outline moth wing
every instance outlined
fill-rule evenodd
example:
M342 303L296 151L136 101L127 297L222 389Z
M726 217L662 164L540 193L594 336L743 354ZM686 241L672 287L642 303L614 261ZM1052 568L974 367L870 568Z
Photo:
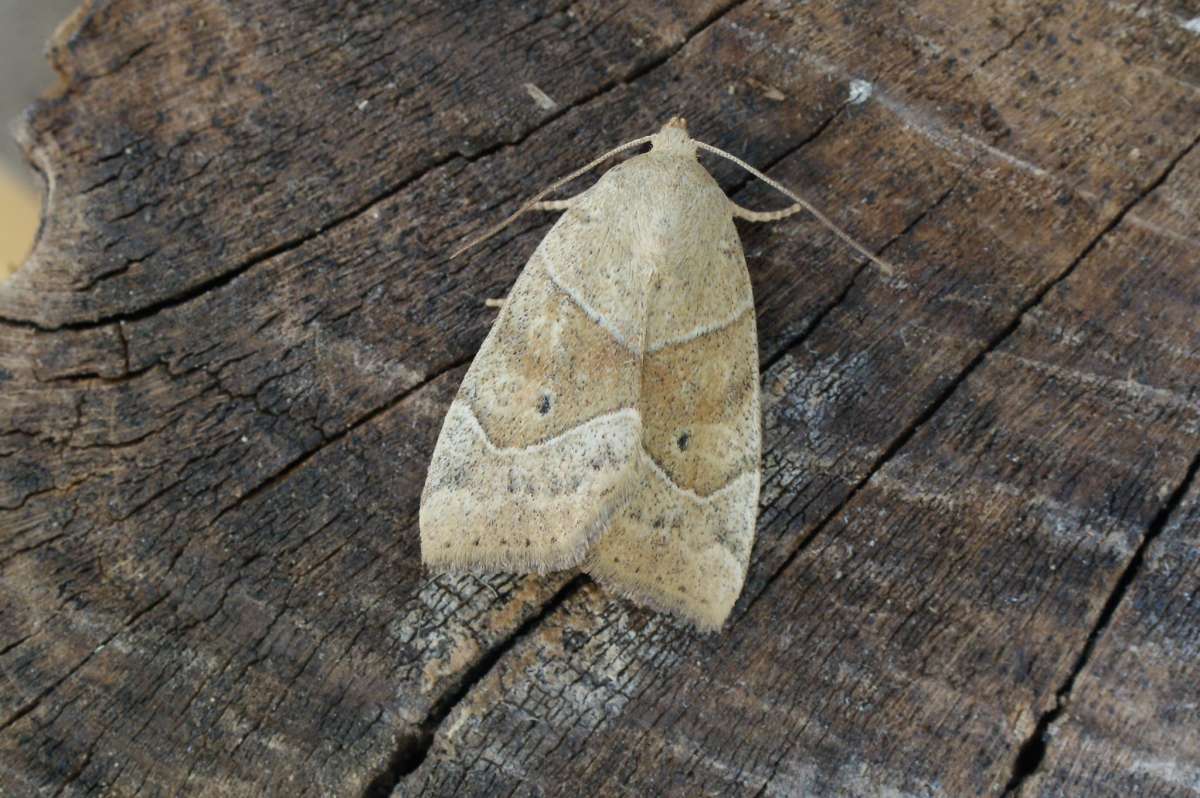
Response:
M634 493L593 548L584 567L603 584L636 601L678 614L705 631L719 629L742 590L755 533L760 480L761 428L757 342L752 293L741 247L723 193L690 239L692 244L663 268L650 293L640 406L644 425Z
M432 458L420 508L422 560L434 568L481 570L550 571L576 566L625 499L640 451L641 425L638 409L641 357L627 342L641 337L645 318L645 293L612 288L636 283L627 272L635 267L620 239L604 222L596 201L598 185L578 198L544 238L513 287L449 409Z

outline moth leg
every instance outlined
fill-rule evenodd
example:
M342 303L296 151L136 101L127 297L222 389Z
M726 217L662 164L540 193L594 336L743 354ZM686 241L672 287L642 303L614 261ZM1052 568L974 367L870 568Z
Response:
M733 216L753 222L768 222L777 221L788 217L804 209L799 203L780 210L774 211L756 211L745 208L732 202Z
M484 301L485 306L489 308L496 309L502 308L507 300L506 296L499 298L486 298Z
M464 252L485 241L502 230L523 213L530 210L557 211L569 210L577 196L561 200L550 200L532 201L523 205L507 218L461 246L451 253L450 259L454 259ZM559 185L555 184L542 192L539 196Z
M569 209L573 202L573 198L569 198L564 200L546 200L537 202L529 206L529 210L554 211L564 211Z

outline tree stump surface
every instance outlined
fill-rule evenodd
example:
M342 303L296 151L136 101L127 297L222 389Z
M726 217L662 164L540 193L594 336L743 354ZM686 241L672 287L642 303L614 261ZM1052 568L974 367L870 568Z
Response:
M46 214L33 254L0 295L0 795L1200 795L1200 148L1200 6L1180 2L704 2L673 5L251 2L96 0L64 23L49 48L63 84L22 119L18 137L46 184ZM806 217L740 227L758 305L765 427L760 525L746 588L724 633L706 636L608 595L583 576L429 576L419 562L417 511L425 470L446 406L494 316L483 300L504 294L552 218L532 214L462 259L446 254L540 188L614 144L651 132L672 114L686 115L692 132L797 188L896 268L887 276ZM727 163L704 160L733 198L756 209L787 202Z

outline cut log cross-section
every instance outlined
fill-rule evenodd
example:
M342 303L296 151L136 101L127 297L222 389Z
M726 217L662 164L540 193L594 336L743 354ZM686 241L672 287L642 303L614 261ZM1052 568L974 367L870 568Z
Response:
M1200 600L1200 230L1200 13L1180 3L672 3L216 3L209 0L92 0L58 30L48 50L63 82L21 120L17 135L46 188L44 220L33 253L0 293L0 795L1200 795ZM678 113L696 137L738 155L800 191L895 268L883 274L806 216L739 228L753 285L762 389L762 500L746 586L723 633L709 635L610 595L585 576L431 576L420 565L418 503L438 429L493 317L483 300L505 294L550 221L532 214L460 259L448 253L546 184L615 144L653 132ZM776 210L779 196L726 163L704 162L739 205Z

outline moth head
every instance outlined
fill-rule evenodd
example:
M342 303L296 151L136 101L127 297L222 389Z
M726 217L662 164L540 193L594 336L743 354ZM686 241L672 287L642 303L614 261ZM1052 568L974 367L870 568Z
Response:
M696 152L696 144L688 135L685 118L679 117L673 117L655 134L651 138L652 150L677 154L684 154L694 156Z

